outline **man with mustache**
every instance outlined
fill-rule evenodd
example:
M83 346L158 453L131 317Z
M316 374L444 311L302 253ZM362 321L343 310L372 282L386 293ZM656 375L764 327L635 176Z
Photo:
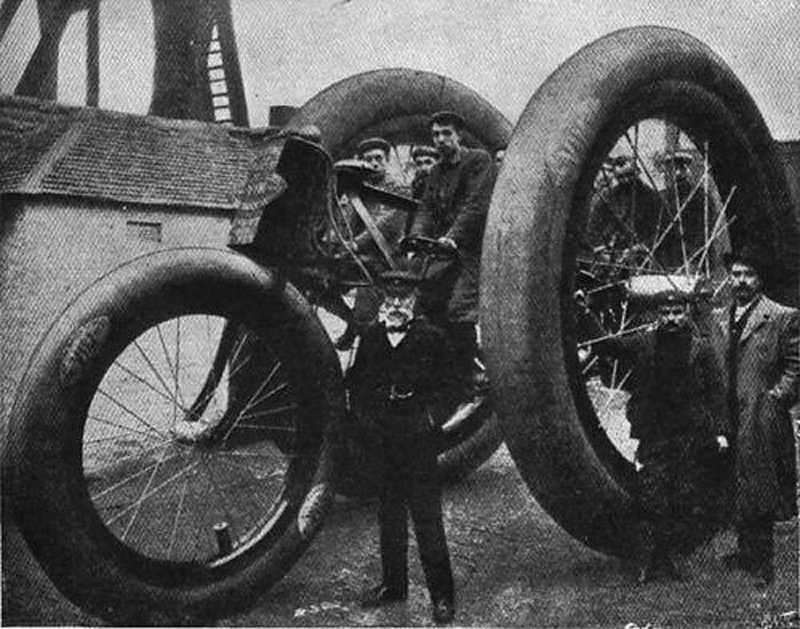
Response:
M660 573L672 578L682 578L674 560L677 551L676 544L691 530L697 518L704 518L702 495L710 493L706 489L708 475L703 463L729 447L723 388L711 344L694 331L691 315L690 294L674 289L670 289L652 297L658 305L658 318L654 325L638 333L623 335L594 344L593 351L618 359L618 372L624 374L630 395L626 408L626 417L630 425L630 437L639 441L636 453L638 468L634 495L641 524L635 542L639 565L638 581L645 584Z
M381 274L384 296L376 321L363 333L352 368L345 377L352 407L362 422L375 428L379 437L382 469L379 497L379 517L382 581L368 593L363 602L364 607L374 607L406 599L408 594L407 556L408 542L407 516L410 512L433 608L433 620L438 623L450 622L454 615L454 585L442 519L440 486L437 476L437 446L442 430L433 423L430 409L441 401L437 399L452 386L448 381L452 371L449 342L444 333L421 316L415 316L419 278L407 271L391 271Z
M712 332L727 388L733 435L735 499L734 522L738 539L737 551L725 559L729 567L743 570L753 575L757 587L767 587L774 579L774 521L790 518L796 512L794 445L789 409L797 401L800 378L800 320L798 310L776 303L762 293L762 281L768 270L764 262L766 256L752 246L726 256L733 299L729 307L714 310Z

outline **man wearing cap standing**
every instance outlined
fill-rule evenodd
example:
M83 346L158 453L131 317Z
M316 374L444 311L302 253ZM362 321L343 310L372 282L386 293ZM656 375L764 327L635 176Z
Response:
M451 111L441 111L432 116L430 125L433 144L439 156L439 162L432 168L418 214L412 226L411 234L436 238L457 254L457 264L438 279L436 294L428 305L432 317L446 326L457 357L456 374L468 389L472 376L473 359L477 351L478 284L483 233L496 173L490 154L482 149L470 149L461 144L466 121L458 114Z
M376 321L362 336L353 365L345 378L352 405L363 422L376 428L382 447L382 465L379 516L382 582L368 593L363 602L364 607L373 607L406 599L408 592L407 556L408 542L407 518L410 513L433 607L433 618L438 623L449 622L454 616L454 585L442 519L440 487L437 476L437 444L442 432L432 422L430 408L438 402L437 397L449 388L448 358L450 350L447 338L442 331L414 313L419 278L406 271L389 271L381 276L385 296Z
M765 255L750 246L726 257L733 300L729 307L713 311L712 333L727 387L733 434L735 496L734 521L738 539L737 551L725 559L729 567L744 570L754 575L756 586L765 587L774 580L774 522L791 516L796 510L794 448L789 409L797 400L800 381L800 320L798 310L778 304L765 296L762 291Z
M643 583L651 580L660 572L671 578L681 578L673 559L676 552L675 544L692 530L698 518L712 517L703 511L702 496L706 493L707 474L702 464L728 448L728 430L723 388L711 344L693 331L688 293L670 289L654 296L659 309L655 325L643 331L602 341L593 346L592 351L618 359L617 372L624 374L630 395L626 409L626 417L630 425L630 437L639 441L636 453L638 468L635 496L641 524L635 541L639 562L638 582Z

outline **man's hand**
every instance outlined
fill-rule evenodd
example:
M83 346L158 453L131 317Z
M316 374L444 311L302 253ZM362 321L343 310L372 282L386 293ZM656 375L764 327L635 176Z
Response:
M723 435L717 435L716 438L716 442L720 451L727 449L729 445L727 438Z
M451 248L451 249L455 250L457 249L457 245L455 241L451 238L443 236L443 237L438 238L438 242Z

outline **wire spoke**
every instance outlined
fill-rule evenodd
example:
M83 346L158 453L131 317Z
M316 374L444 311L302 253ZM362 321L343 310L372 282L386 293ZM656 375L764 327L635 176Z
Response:
M118 360L116 360L113 364L132 377L143 384L155 393L174 405L177 405L177 400L173 397L166 394L160 390L151 383L141 376L137 374Z
M287 405L253 413L250 413L242 417L242 419L255 419L261 417L271 416L299 409L299 406L293 402L292 404Z
M199 461L196 461L188 465L178 472L155 487L146 494L141 496L137 502L128 506L122 511L118 513L112 518L105 523L108 526L130 511L153 495L159 492L163 487L176 480L199 465Z
M155 329L170 373L173 377L173 379L177 384L177 373L170 358L161 329L161 324L156 324ZM181 396L180 391L176 383L174 389L174 394L179 401L181 408L186 409L185 401ZM165 384L165 388L169 389Z
M116 464L134 458L141 458L163 447L170 445L172 442L168 441L164 441L160 443L147 448L144 448L138 452L114 458L113 463ZM181 456L183 452L179 449L175 451L175 456Z
M166 439L168 438L166 434L160 431L134 411L129 408L124 404L109 394L103 388L98 388L96 392L105 397L115 405L130 415L138 421L152 430Z
M226 432L221 443L226 443L230 435L235 429L238 424L241 420L243 416L253 405L253 401L261 394L263 390L270 382L281 366L281 361L277 361L265 380L261 384L246 404L239 413L234 421Z
M180 405L183 411L187 410L179 402L178 400L171 397L172 392L159 371L152 362L149 357L140 345L137 338L133 343L148 366L153 373L154 374L166 393L175 404Z
M173 552L174 546L177 535L178 525L188 487L188 477L185 477L183 482L180 496L174 519L167 552L167 557L171 559Z
M95 494L91 495L91 499L94 501L99 499L118 488L143 475L157 467L161 462L170 460L179 455L176 452L166 458L163 457L147 466L117 482L110 486ZM139 455L143 457L143 453ZM159 448L153 448L154 450Z

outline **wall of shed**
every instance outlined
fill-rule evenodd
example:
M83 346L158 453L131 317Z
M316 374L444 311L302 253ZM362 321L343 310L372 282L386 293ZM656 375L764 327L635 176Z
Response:
M96 278L124 262L142 254L166 248L191 245L225 246L230 225L230 213L223 211L160 208L57 198L0 198L0 345L2 368L0 375L0 419L4 416L13 400L13 391L39 338L69 301ZM136 228L127 226L129 221L161 224L161 243L141 240Z

